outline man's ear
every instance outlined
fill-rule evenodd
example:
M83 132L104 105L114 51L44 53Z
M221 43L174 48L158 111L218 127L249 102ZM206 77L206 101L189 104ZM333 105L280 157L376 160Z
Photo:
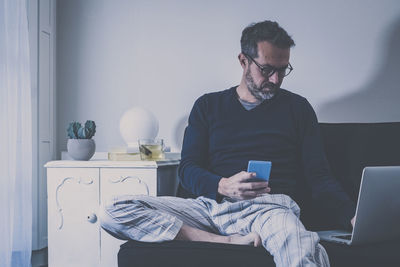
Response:
M239 61L242 67L244 68L246 67L246 63L247 59L244 55L243 53L240 53L238 56Z

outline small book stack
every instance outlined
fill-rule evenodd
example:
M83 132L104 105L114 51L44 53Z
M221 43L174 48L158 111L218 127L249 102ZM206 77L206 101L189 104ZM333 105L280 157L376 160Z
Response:
M111 149L108 153L108 160L119 161L140 161L141 159L139 150L137 149L134 150L126 148L127 147L123 147L121 148L115 148Z

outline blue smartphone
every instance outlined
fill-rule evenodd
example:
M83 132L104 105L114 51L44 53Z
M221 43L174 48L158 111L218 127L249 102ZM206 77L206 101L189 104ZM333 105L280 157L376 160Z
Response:
M248 172L252 172L256 173L256 178L250 179L250 181L268 181L269 179L271 169L271 165L272 165L270 161L262 161L250 160L248 163L247 173Z

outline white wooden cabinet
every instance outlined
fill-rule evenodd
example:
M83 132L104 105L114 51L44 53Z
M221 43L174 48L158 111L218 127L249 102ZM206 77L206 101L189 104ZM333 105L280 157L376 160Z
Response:
M131 194L164 195L175 195L178 183L177 168L179 161L175 160L157 162L151 161L53 161L46 163L47 173L48 213L48 261L49 267L93 267L117 267L117 255L120 245L124 242L113 237L101 229L97 216L99 207L105 200L114 195Z

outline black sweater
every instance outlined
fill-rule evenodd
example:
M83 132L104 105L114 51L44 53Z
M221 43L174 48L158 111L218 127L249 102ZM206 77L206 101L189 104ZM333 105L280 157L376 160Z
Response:
M332 218L340 225L348 227L351 218L354 214L354 204L332 176L323 148L317 120L314 110L306 99L281 88L272 99L265 101L250 111L246 110L239 101L236 91L237 86L220 92L205 94L196 101L190 114L188 126L185 131L179 174L182 186L197 196L205 196L217 200L217 190L219 181L223 177L227 178L246 169L249 160L263 160L272 162L272 166L269 184L272 194L286 194L298 201L298 191L306 186L310 189L312 200L320 203L332 214Z

